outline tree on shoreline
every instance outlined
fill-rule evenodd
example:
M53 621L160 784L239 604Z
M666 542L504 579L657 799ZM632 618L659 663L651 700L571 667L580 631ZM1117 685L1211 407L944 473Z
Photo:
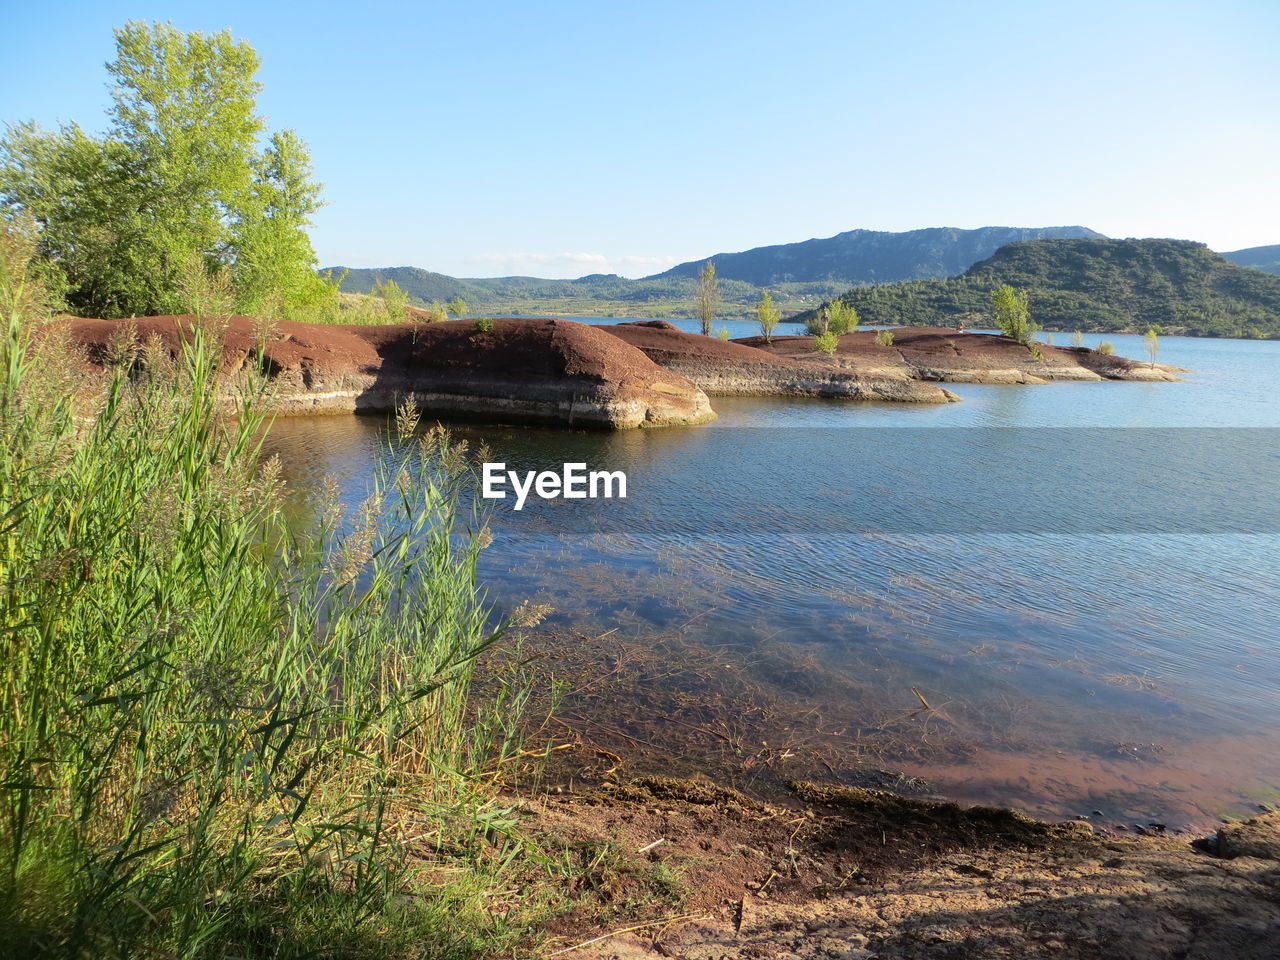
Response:
M115 31L116 57L107 67L112 80L109 131L97 138L73 123L51 133L30 122L11 126L0 144L0 199L9 212L30 215L40 227L39 252L58 274L69 306L87 315L120 316L183 311L182 280L196 262L211 275L225 275L235 289L237 311L308 306L332 292L315 273L316 258L305 230L319 205L320 184L314 183L306 144L291 131L276 132L261 146L264 123L256 111L258 55L229 33L182 32L168 24L131 22Z
M714 262L708 260L699 271L695 299L695 305L703 336L712 336L712 325L720 300Z
M1012 338L1025 345L1029 345L1038 328L1030 318L1027 293L1016 289L1008 284L1002 284L991 291L990 296L996 326L1004 336Z
M856 308L842 299L837 298L819 308L806 322L806 331L811 336L824 336L829 333L839 337L854 331L861 322Z
M780 321L781 312L774 304L771 294L767 291L763 293L760 303L756 307L757 319L761 334L766 343L771 343L772 333Z

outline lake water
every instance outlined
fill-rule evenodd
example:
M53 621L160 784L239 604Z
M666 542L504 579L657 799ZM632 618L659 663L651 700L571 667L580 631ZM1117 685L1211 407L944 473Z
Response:
M628 500L497 506L480 578L500 610L528 599L554 608L544 628L568 640L603 677L567 707L575 734L598 736L609 754L634 747L633 769L705 769L748 790L797 775L926 789L967 801L1013 805L1045 817L1083 815L1106 825L1159 822L1200 827L1280 798L1280 520L1274 500L1280 461L1280 343L1163 338L1159 361L1192 369L1183 383L1057 383L1041 386L948 385L963 402L937 406L713 397L719 419L711 425L609 434L530 427L459 425L459 432L514 469L555 469L568 460L628 473ZM388 424L381 417L281 419L268 441L302 489L332 473L351 502L361 499ZM1109 339L1123 356L1146 356L1139 337L1089 335L1086 344ZM727 323L734 337L756 332L746 323Z

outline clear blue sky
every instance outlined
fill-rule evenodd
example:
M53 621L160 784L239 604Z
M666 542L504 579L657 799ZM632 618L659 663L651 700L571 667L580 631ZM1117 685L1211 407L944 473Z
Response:
M636 2L343 3L5 2L6 52L0 63L0 120L76 121L93 130L102 128L113 27L129 19L169 20L182 29L230 29L256 47L263 60L261 109L273 127L292 127L309 142L328 205L315 221L314 241L323 265L415 265L459 276L649 274L681 260L861 228L892 230L945 226L1084 224L1112 236L1166 236L1202 240L1219 251L1280 241L1280 0L1159 0L812 2Z

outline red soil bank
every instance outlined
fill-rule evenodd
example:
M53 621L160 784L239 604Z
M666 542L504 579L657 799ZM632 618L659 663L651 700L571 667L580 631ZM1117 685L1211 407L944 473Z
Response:
M1049 380L1176 380L1171 367L1145 364L1083 348L1067 348L1035 344L1039 357L1027 346L1011 338L989 334L959 333L949 328L907 327L893 329L894 345L882 347L875 342L876 331L858 331L841 337L832 362L843 369L881 375L898 375L929 381L991 383L1037 383ZM813 338L804 336L775 337L770 345L758 337L740 339L734 343L767 351L778 357L797 359L813 356Z
M390 410L411 394L424 412L614 428L703 422L714 417L705 394L689 381L652 363L643 353L589 325L557 319L495 319L491 331L480 331L470 320L373 326L272 323L239 316L208 325L221 332L223 372L228 384L257 361L261 341L264 366L272 383L274 408L285 414ZM71 337L86 347L90 362L99 364L123 321L72 320ZM172 350L194 327L192 317L161 316L135 319L140 340L157 333Z

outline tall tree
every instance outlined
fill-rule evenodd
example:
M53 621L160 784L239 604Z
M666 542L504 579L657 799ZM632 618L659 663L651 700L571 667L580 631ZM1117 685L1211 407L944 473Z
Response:
M703 336L712 336L712 326L720 301L714 262L708 260L699 271L695 297L695 305Z
M320 208L320 186L311 179L312 173L307 147L290 129L273 134L261 158L256 162L252 198L232 226L233 272L239 310L248 313L272 312L272 307L306 307L327 295L328 287L314 274L315 255L306 231L312 214Z
M111 80L110 126L105 136L96 139L72 124L50 134L29 123L10 128L0 147L0 198L10 207L31 214L41 226L41 252L58 266L66 279L68 301L77 310L109 316L182 310L182 280L195 268L229 275L236 283L241 309L276 301L285 306L315 297L323 290L314 274L315 256L304 230L318 205L319 186L313 183L305 144L289 131L275 134L264 149L259 143L264 123L256 111L258 56L247 43L235 40L228 31L210 34L180 31L169 25L132 22L115 31L116 57L107 67Z

